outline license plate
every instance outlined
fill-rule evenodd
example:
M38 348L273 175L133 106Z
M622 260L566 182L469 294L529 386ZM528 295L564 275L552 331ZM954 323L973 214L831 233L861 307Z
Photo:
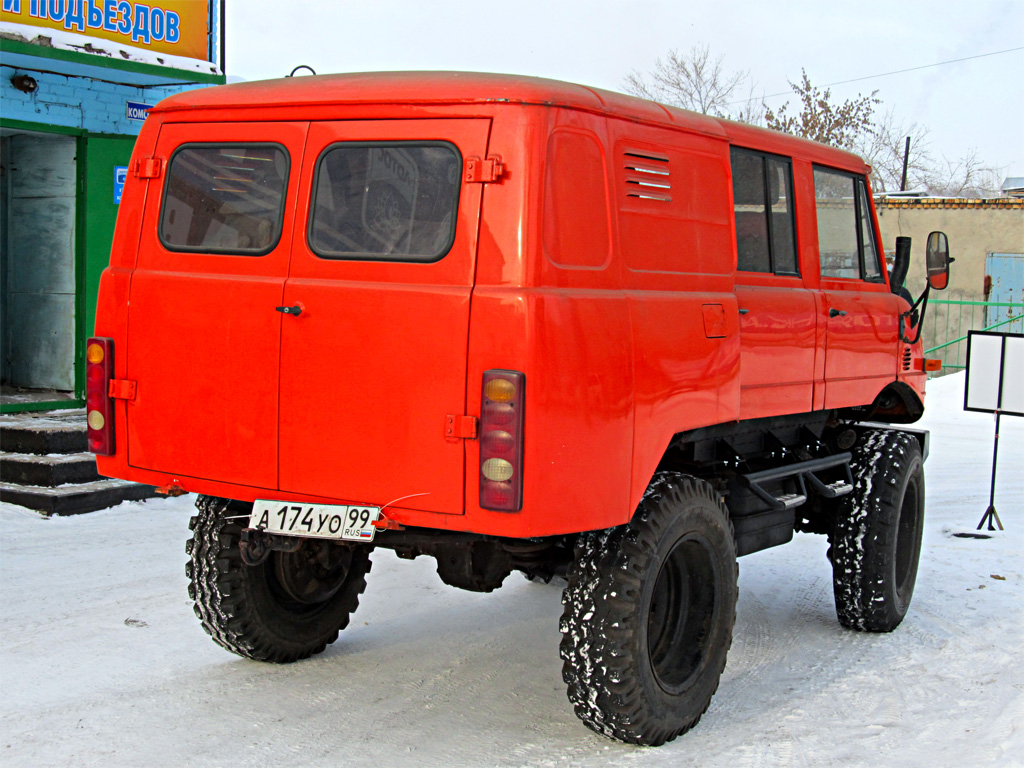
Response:
M380 517L380 507L361 506L296 504L278 501L256 500L250 519L250 527L276 534L368 542L373 540L376 528L371 524Z

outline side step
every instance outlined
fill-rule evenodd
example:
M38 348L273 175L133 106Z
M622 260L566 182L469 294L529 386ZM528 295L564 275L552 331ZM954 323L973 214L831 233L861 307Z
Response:
M780 510L785 509L795 508L806 502L807 496L803 494L786 494L776 497L772 497L775 503L781 504Z
M810 472L803 477L811 486L814 491L825 498L836 498L848 494L853 490L852 477L826 484ZM850 472L848 462L846 466L848 476Z
M853 489L853 480L849 465L852 455L848 451L831 456L805 461L739 476L740 482L774 511L782 511L796 508L806 502L808 496L807 485L824 498L834 498L850 493ZM761 486L761 483L795 478L801 491L776 497ZM840 466L845 467L847 479L826 484L813 474Z

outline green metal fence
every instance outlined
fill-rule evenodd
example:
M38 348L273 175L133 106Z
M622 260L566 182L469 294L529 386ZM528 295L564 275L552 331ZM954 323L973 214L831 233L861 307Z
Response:
M989 300L962 297L955 299L930 299L923 331L925 354L930 357L940 357L943 362L943 372L950 373L966 368L967 336L969 331L991 331L1024 333L1024 301L1011 301ZM1003 297L990 297L996 299Z

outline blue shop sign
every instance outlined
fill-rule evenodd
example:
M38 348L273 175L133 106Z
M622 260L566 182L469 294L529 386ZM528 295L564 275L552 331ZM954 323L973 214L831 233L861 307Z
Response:
M129 120L144 121L153 105L138 102L126 101L126 116Z

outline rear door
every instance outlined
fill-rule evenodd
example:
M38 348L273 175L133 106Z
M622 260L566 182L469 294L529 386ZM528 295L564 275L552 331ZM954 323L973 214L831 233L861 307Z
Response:
M292 309L284 318L281 340L279 445L280 489L357 502L383 504L399 500L399 507L462 514L464 490L464 441L445 436L446 416L465 413L468 328L482 185L463 180L465 158L485 156L489 127L487 119L322 122L310 124L303 169L298 220L307 223L293 233L292 260L282 303Z
M159 132L156 157L166 161L161 179L150 181L136 267L131 284L127 354L128 378L137 382L137 392L127 411L129 462L132 466L265 488L277 487L279 347L283 315L274 309L281 304L292 238L292 217L284 213L294 207L307 123L167 124Z
M730 153L733 184L733 198L737 245L736 293L740 314L741 364L741 418L755 418L812 410L816 323L815 295L804 286L799 270L794 213L792 163L789 158L733 146Z

